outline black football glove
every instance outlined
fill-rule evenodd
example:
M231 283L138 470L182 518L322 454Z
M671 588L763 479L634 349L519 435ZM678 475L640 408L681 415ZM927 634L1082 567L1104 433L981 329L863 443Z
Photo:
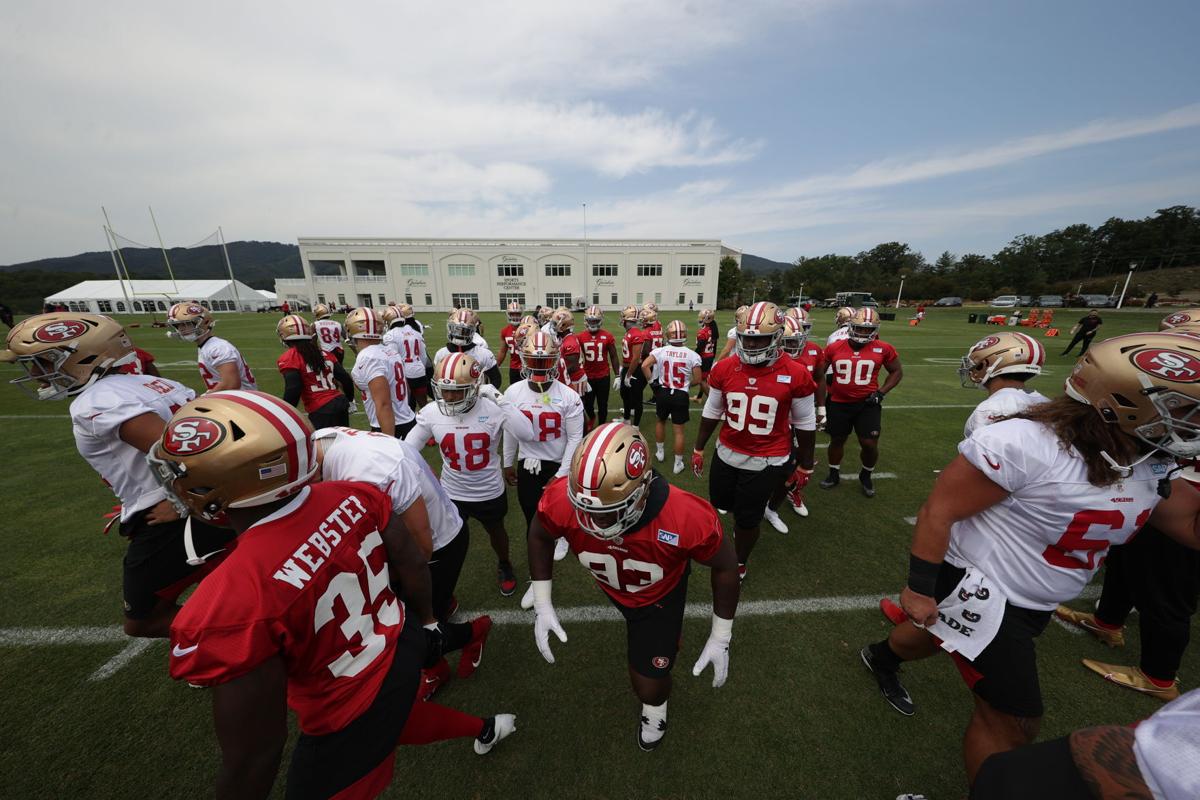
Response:
M435 623L431 626L424 627L425 638L426 642L426 652L423 667L426 669L432 668L442 659L445 640L445 637L439 625Z
M877 405L881 405L885 395L879 391L873 391L868 397L866 401L868 404Z

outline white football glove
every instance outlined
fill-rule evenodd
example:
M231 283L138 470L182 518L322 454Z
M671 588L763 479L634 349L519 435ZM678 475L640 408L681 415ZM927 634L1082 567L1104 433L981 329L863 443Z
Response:
M549 637L550 632L554 632L560 642L567 643L567 636L562 627L551 601L551 580L532 581L532 586L534 594L535 623L534 627L535 641L539 651L548 663L555 664L555 659L550 648Z
M499 404L502 396L499 390L493 385L489 383L485 383L479 387L479 395L492 401Z
M713 688L720 688L727 679L729 667L729 644L731 639L733 619L728 620L713 614L710 635L704 646L700 656L693 668L693 676L699 676L707 666L712 665L713 669Z
M631 387L633 376L632 372L628 372L625 377L623 381L625 387L627 388Z
M823 431L825 427L826 419L826 408L823 406L816 406L815 413L816 421L815 419L816 430Z
M527 610L533 608L535 599L534 594L534 588L531 581L520 602L520 608Z
M530 473L536 475L540 474L542 466L540 459L531 457L523 460L522 464L525 470Z

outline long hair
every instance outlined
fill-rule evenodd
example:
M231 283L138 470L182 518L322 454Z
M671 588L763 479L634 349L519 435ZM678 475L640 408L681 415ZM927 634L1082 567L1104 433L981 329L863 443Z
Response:
M1086 464L1088 482L1101 488L1117 482L1121 477L1100 454L1105 451L1117 464L1130 464L1142 454L1143 448L1138 440L1122 432L1118 426L1105 422L1091 406L1064 395L1036 405L1004 419L1026 419L1043 424L1053 431L1064 451L1075 448Z
M297 349L307 364L315 374L320 375L326 370L327 363L322 350L315 340L311 339L298 340L287 343Z

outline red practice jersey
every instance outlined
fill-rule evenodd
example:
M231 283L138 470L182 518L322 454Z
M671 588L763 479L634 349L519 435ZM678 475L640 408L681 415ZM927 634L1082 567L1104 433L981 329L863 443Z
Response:
M738 453L763 457L785 456L790 452L792 438L791 421L792 400L814 395L816 384L806 368L791 358L781 357L772 365L746 365L735 357L720 360L711 370L708 383L711 389L720 392L725 419L719 434L720 443Z
M584 360L580 341L577 335L572 333L567 335L560 343L560 379L569 384L581 381L585 377ZM579 356L575 370L567 374L567 357L573 354Z
M650 344L648 349L650 350L662 347L664 342L662 327L660 321L656 321L644 327L644 334L648 337ZM647 354L644 352L643 357Z
M830 343L825 350L825 363L832 369L833 379L829 387L828 400L843 403L851 403L863 400L879 388L879 375L881 367L894 361L898 357L895 347L877 339L856 350L846 338Z
M582 347L584 371L589 379L601 379L609 376L610 372L609 360L607 355L609 346L615 346L615 340L612 334L603 329L593 332L586 330L576 335Z
M199 686L213 686L240 678L274 656L282 657L288 675L288 704L297 714L300 730L313 736L340 730L370 707L389 669L406 611L389 586L388 562L381 534L392 514L391 498L366 483L324 482L304 488L292 501L239 536L237 546L199 586L172 623L169 666L172 677Z
M636 327L628 330L622 340L621 351L622 362L627 368L630 364L633 356L632 352L638 344L643 344L641 356L643 360L651 348L646 345L649 339L648 334L644 331Z
M603 541L583 531L578 525L568 495L568 477L553 480L546 488L538 505L538 515L544 528L554 538L566 537L571 550L600 586L612 599L626 607L645 607L660 600L678 585L690 560L707 561L717 553L723 537L722 526L716 512L708 502L677 487L666 485L669 492L665 505L649 523L612 541Z
M795 361L806 367L815 380L823 379L825 363L824 352L820 346L814 342L805 342L798 354L792 357Z
M702 358L711 358L715 356L715 342L713 336L712 329L707 326L701 326L697 334L697 351Z
M510 369L520 370L522 366L519 355L515 347L514 340L515 325L510 324L502 328L500 334L502 340L507 346L509 354L509 365Z
M295 347L288 347L277 361L277 367L282 374L286 369L299 371L303 383L301 402L307 412L311 413L331 401L342 392L334 376L333 365L337 363L336 358L332 352L322 351L325 362L325 368L320 374L316 373Z

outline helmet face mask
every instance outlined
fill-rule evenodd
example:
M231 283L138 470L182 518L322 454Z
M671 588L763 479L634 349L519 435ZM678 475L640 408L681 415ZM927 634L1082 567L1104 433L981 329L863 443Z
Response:
M1004 332L988 336L975 343L962 359L958 372L961 384L965 388L975 387L985 390L988 382L994 378L1004 375L1024 375L1028 377L1039 375L1045 360L1045 350L1037 340L1028 335L1012 332Z
M506 310L507 319L510 324L515 325L521 321L523 314L523 310L520 303L513 301L508 304Z
M482 373L476 360L467 354L459 353L451 353L443 358L436 366L430 384L430 388L439 409L447 416L460 416L469 412L474 408L478 400Z
M574 320L573 314L568 310L556 311L551 320L556 334L560 341L573 332Z
M209 335L216 323L209 310L196 302L189 301L174 303L168 312L166 321L175 336L186 341L195 342Z
M866 345L878 338L879 320L878 314L872 308L864 307L854 312L853 316L848 321L849 332L848 339L855 344Z
M466 347L472 344L478 327L477 323L474 319L474 314L468 309L461 309L452 313L447 322L447 337L448 343L461 347Z
M796 356L801 353L806 337L806 333L802 331L796 318L790 316L786 316L784 322L784 331L780 340L782 349L784 353L790 356Z
M568 480L568 497L574 509L576 520L582 530L602 541L616 540L635 526L645 510L654 474L650 468L649 453L644 437L636 428L620 421L598 426L581 442L572 458Z
M603 320L602 312L599 306L592 305L585 312L585 326L588 331L594 333L600 330L602 326Z
M522 377L532 383L543 384L551 383L557 379L559 367L559 353L558 342L538 329L527 334L522 343L520 351L521 371Z
M0 363L16 363L26 374L10 381L37 400L56 400L79 394L104 375L137 359L131 342L120 324L104 315L69 313L52 313L29 317L12 328L7 337L7 349L0 353Z
M746 365L769 365L774 363L781 355L780 342L784 332L784 317L775 304L768 302L760 302L751 307L738 322L736 333L736 344L735 349L740 360Z

